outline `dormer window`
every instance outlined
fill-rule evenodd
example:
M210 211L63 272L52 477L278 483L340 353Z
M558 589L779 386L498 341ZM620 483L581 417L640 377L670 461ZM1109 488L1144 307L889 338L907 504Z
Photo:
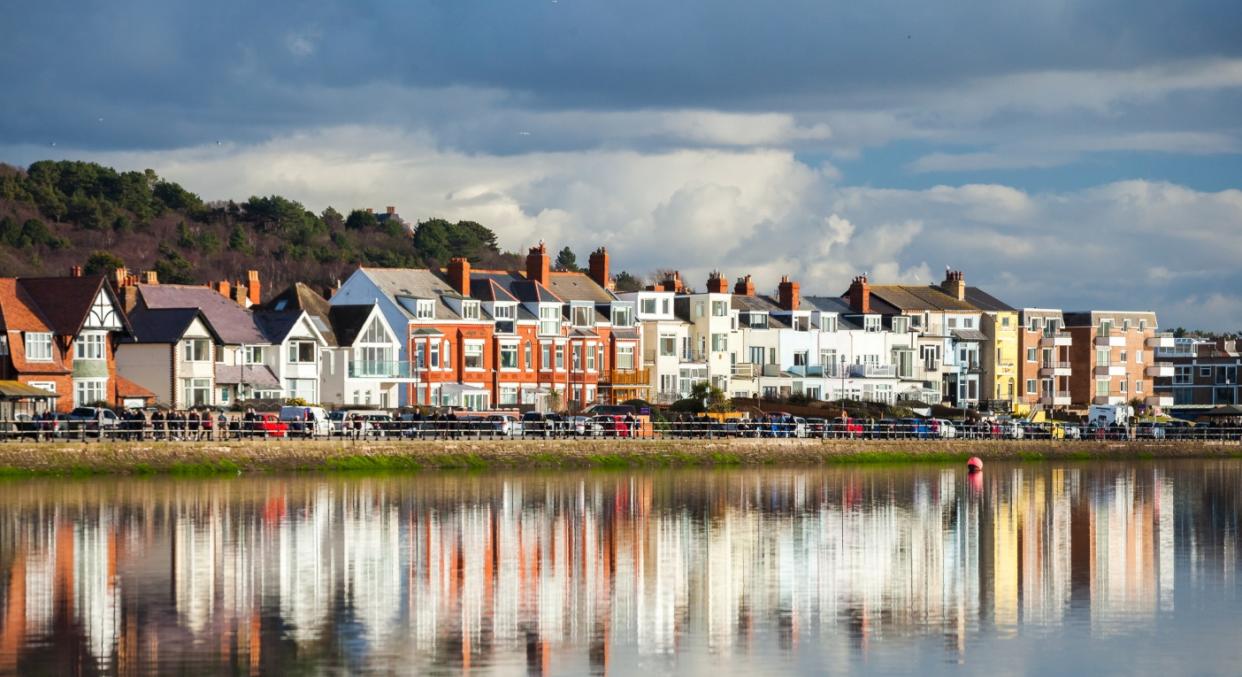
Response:
M868 332L880 332L882 328L882 318L877 315L866 315L864 318L864 330Z
M820 325L821 331L828 332L836 332L838 327L838 319L836 316L828 315L823 315L820 320Z
M595 309L591 306L576 305L572 307L572 322L574 327L590 327L594 326Z
M768 328L768 317L767 313L753 312L748 315L748 325L753 328Z
M614 327L632 327L634 323L633 314L633 308L629 306L614 306L611 310L611 320Z
M471 320L476 320L480 319L480 305L478 301L467 300L462 302L462 315L464 319Z
M539 310L540 324L539 333L543 335L559 335L560 331L561 312L559 305L540 305Z
M805 316L793 316L791 319L792 328L796 331L809 331L809 318Z
M641 311L646 315L653 315L657 313L657 299L653 298L643 298L641 301Z
M892 331L895 333L906 333L909 328L909 318L905 317L893 317L892 322Z
M434 301L430 300L418 300L416 303L416 311L415 315L416 319L434 319Z
M52 334L44 332L26 332L24 336L25 340L25 356L28 361L52 361Z
M493 309L493 315L496 320L514 320L516 315L516 305L508 303L503 304L497 303Z

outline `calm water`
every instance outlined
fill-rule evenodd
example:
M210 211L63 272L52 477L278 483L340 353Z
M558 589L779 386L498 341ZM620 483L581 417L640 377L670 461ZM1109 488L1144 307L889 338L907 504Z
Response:
M0 673L315 673L634 674L997 673L1238 674L1242 669L1238 535L1242 461L1194 461L1121 464L992 464L977 483L956 467L810 469L292 479L23 481L0 484Z

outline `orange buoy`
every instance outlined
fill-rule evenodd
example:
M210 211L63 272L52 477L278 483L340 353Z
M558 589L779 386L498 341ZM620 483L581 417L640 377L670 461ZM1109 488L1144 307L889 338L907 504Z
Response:
M979 472L982 470L983 466L982 460L978 457L971 457L967 462L967 467L969 472Z

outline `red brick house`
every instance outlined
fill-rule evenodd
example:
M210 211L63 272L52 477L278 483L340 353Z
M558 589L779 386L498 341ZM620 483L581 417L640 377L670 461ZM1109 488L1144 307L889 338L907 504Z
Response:
M126 390L119 397L115 363L115 348L119 339L131 332L121 304L103 276L84 277L80 267L75 267L70 277L0 278L0 379L15 380L59 394L56 409L62 411L97 402L105 402L114 406L120 403L120 397L134 395Z

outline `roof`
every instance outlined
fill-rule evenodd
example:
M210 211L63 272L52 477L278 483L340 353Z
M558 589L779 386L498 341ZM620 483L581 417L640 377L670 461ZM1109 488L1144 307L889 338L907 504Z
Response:
M741 294L733 294L731 303L732 309L747 312L779 312L782 310L777 303L773 302L769 297L763 296L749 296Z
M578 272L552 271L547 286L556 296L566 301L592 301L598 303L608 303L616 300L615 296L601 286L586 273Z
M51 330L50 324L33 300L15 278L0 278L0 322L5 330L14 331L25 331L46 332Z
M490 280L505 290L515 300L524 303L563 303L562 299L545 286L527 278L516 272L480 271L482 272L472 272L472 291L474 287L474 280Z
M267 339L273 344L282 343L296 326L305 311L298 309L275 311L261 310L253 313L254 321Z
M48 391L14 380L0 380L0 400L26 399L31 398L53 399L60 396L56 393Z
M966 341L987 341L987 336L982 332L975 329L952 329L951 332L953 336L959 340Z
M267 365L242 365L238 366L224 365L217 365L215 369L215 379L217 383L226 384L244 384L268 388L279 388L280 384L272 370Z
M849 303L843 299L835 297L815 296L803 296L801 299L801 305L809 305L814 309L823 312L843 314L848 314L854 312L849 305Z
M232 345L269 343L255 323L252 312L208 287L184 285L142 284L138 285L143 307L154 309L181 308L197 308L202 312L223 343Z
M445 280L431 270L425 269L395 268L362 268L361 270L379 290L395 302L411 320L415 317L414 308L401 302L402 297L413 299L434 300L434 320L461 320L461 316L444 301L445 298L461 298L460 294Z
M991 312L1016 312L1016 309L976 287L967 286L965 294L966 301L981 310Z
M519 299L514 296L494 278L472 275L471 284L471 297L482 301L495 302L515 302Z
M107 289L106 293L118 311L118 316L124 318L119 301L106 286L104 275L87 277L43 277L19 278L19 283L30 298L43 312L52 330L59 335L76 336L86 320L95 299L102 289Z
M129 315L134 341L141 343L166 343L170 344L179 342L196 317L201 319L208 330L217 340L221 340L210 324L197 308L170 308L160 309L138 308Z
M345 346L351 346L357 337L365 331L365 324L375 307L374 305L339 305L331 306L328 318L331 331L335 338L334 345Z
M978 309L965 301L960 301L937 288L930 286L884 285L870 285L870 293L873 299L879 298L900 311L923 310L942 311L973 311Z
M1064 322L1067 327L1073 327L1094 326L1096 317L1119 318L1125 319L1127 315L1139 319L1152 319L1154 326L1156 317L1154 311L1118 311L1094 310L1092 311L1064 311L1063 316Z

